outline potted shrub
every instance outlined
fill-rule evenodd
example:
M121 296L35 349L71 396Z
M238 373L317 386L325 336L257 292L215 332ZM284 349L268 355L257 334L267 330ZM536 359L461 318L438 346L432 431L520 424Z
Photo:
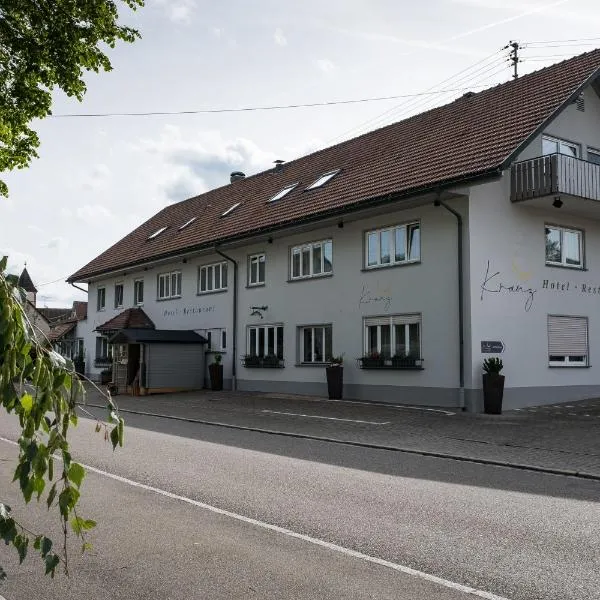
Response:
M222 356L220 353L214 353L214 362L209 365L209 371L211 387L212 391L219 391L223 389L223 365L221 364Z
M483 367L484 374L483 375L484 411L487 414L501 414L503 397L504 384L505 376L500 374L503 368L503 363L501 359L497 357L491 357L484 360Z
M362 357L361 360L363 368L374 368L383 367L385 360L383 356L378 352L372 352L367 355Z
M270 368L275 368L280 366L280 359L274 354L267 354L263 359L263 367Z
M326 373L329 399L342 399L343 391L343 355L338 357L329 357L328 362L329 364L326 368Z

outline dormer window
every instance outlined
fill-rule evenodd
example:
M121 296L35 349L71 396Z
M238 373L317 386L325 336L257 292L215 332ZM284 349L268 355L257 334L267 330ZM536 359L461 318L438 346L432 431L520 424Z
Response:
M297 187L298 183L293 183L293 184L286 186L271 198L267 201L270 202L274 202L281 199Z
M224 217L228 215L232 212L239 206L240 206L241 202L238 202L233 205L224 212L222 213L221 217Z
M322 186L332 179L336 175L342 170L340 169L336 169L323 174L315 181L305 189L308 190L314 189Z
M191 218L181 226L179 227L179 231L180 231L186 228L194 222L197 218L196 216L195 216Z
M165 226L160 228L148 237L147 240L151 240L156 238L157 237L167 229L167 226Z

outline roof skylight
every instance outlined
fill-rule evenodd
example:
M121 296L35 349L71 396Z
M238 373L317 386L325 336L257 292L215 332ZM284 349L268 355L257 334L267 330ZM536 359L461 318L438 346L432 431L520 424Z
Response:
M241 203L242 202L239 202L233 205L224 212L222 213L221 217L225 217L226 216L235 210Z
M169 227L165 226L160 228L148 237L147 240L151 240L156 238L168 228Z
M274 202L282 198L290 192L296 187L297 187L298 183L294 183L289 185L285 187L276 194L271 198L267 201L270 202Z
M184 229L193 223L197 218L196 216L193 217L189 219L189 220L179 227L179 231L183 230Z
M315 181L305 189L309 190L314 189L322 186L326 183L341 171L341 169L336 169L323 174Z

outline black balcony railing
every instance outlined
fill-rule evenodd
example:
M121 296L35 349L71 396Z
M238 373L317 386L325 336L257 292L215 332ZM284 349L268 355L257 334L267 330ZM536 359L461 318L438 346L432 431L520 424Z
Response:
M511 168L511 201L516 202L558 194L562 194L600 201L600 165L562 154L553 154L515 163Z

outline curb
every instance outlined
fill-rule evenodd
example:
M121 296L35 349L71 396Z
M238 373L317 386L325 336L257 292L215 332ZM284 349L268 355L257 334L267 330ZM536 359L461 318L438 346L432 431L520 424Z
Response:
M600 481L600 474L589 473L581 471L545 467L523 463L516 463L505 461L456 455L447 453L413 449L365 442L361 442L297 433L251 427L184 417L119 408L119 412L192 423L210 426L295 438L312 440L349 446L383 450L463 462L502 467L548 474L580 478L589 480ZM105 409L105 405L77 403L82 406Z

